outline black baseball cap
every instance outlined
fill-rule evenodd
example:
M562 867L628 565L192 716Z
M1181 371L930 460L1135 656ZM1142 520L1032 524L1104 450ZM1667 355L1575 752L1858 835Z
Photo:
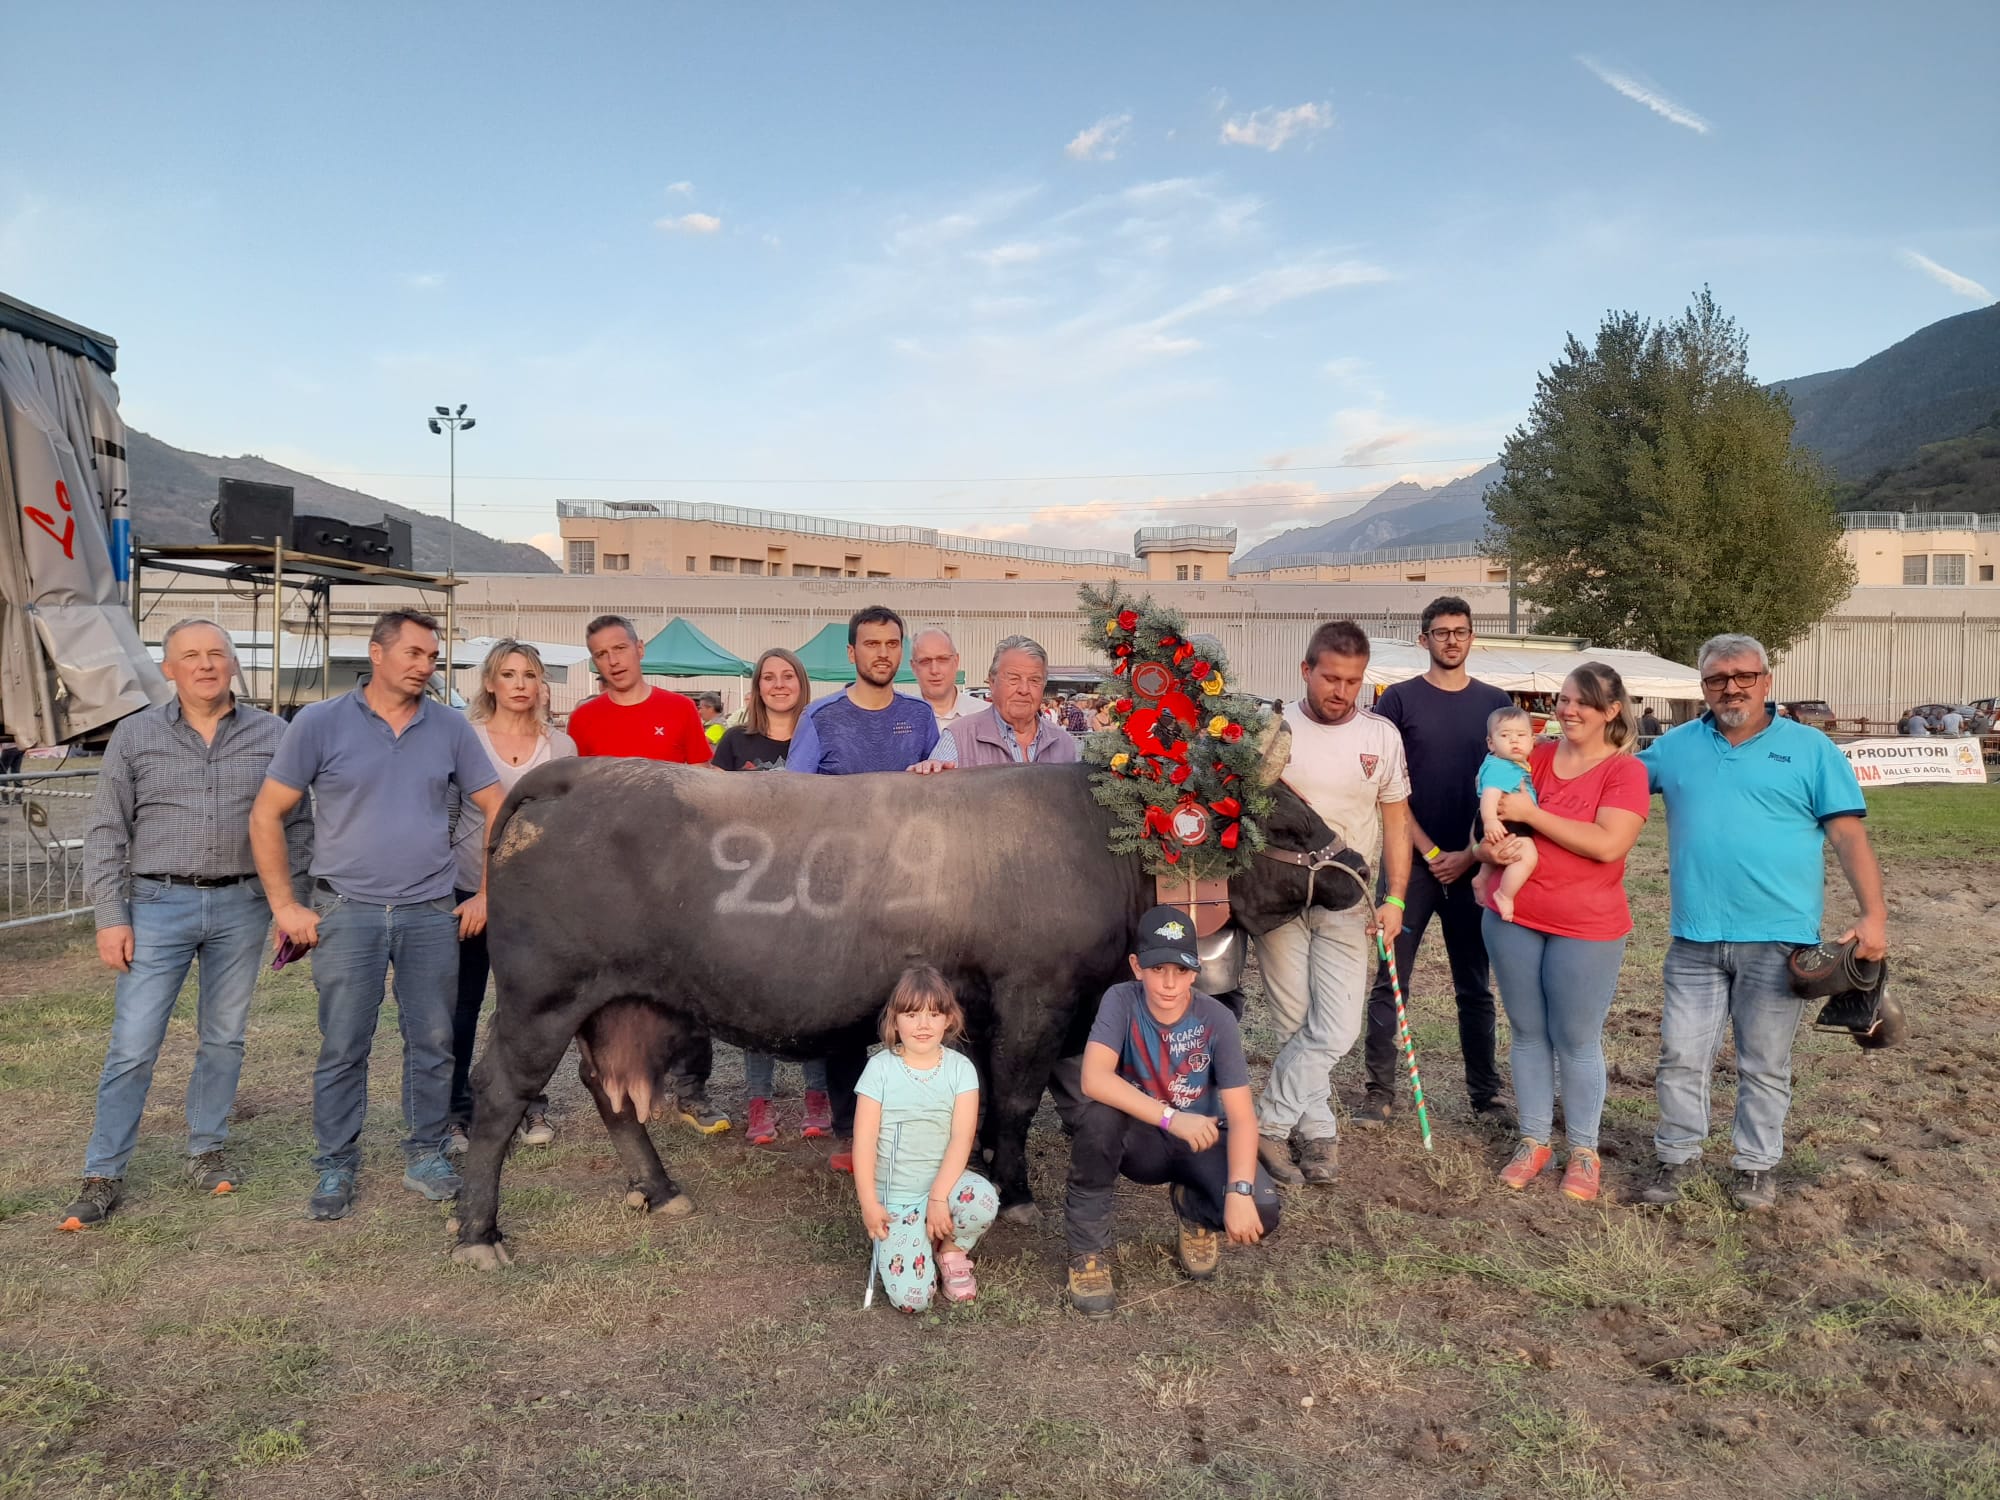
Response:
M1184 910L1173 906L1161 905L1148 910L1139 922L1133 950L1140 967L1148 968L1163 964L1173 964L1197 972L1200 967L1195 945L1196 934L1193 920Z

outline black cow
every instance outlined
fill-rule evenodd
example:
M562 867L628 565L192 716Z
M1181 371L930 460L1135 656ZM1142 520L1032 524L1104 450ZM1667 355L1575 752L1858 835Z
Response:
M745 1047L850 1060L852 1080L888 993L906 966L929 962L953 983L968 1013L971 1050L984 1082L995 1182L1016 1217L1033 1215L1024 1151L1027 1128L1057 1057L1078 1050L1102 990L1123 976L1131 927L1155 896L1137 856L1108 853L1110 814L1093 799L1088 766L1019 766L935 775L739 776L633 759L570 759L533 771L512 792L495 825L489 871L490 947L498 997L491 1039L476 1068L477 1104L455 1258L488 1268L507 1259L495 1221L502 1159L518 1122L576 1037L582 1072L629 1175L632 1207L690 1212L644 1128L653 1099L666 1093L664 1068L695 1027ZM1341 850L1341 872L1260 858L1230 886L1235 918L1256 935L1316 904L1339 909L1362 897L1367 871L1299 797L1280 784L1268 830L1273 848L1301 853Z

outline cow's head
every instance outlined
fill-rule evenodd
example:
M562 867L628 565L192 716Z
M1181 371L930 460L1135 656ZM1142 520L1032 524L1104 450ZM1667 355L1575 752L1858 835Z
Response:
M1268 848L1230 883L1232 917L1254 936L1264 933L1300 914L1309 904L1339 911L1358 904L1369 894L1373 877L1366 864L1288 784L1274 780L1272 811L1263 826Z

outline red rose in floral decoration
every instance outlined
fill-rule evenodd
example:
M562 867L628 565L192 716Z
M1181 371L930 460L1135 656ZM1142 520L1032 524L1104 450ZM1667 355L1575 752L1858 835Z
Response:
M1243 739L1244 733L1243 727L1239 724L1231 722L1224 730L1222 736L1225 742L1233 744L1238 743Z
M1205 660L1198 658L1187 663L1185 670L1187 675L1198 682L1207 677L1212 669L1211 664Z
M1161 638L1158 643L1161 648L1171 648L1175 646L1178 639L1176 636L1170 634Z
M1128 632L1137 628L1139 617L1136 611L1128 609L1118 613L1117 622L1120 628Z
M1127 715L1133 711L1133 700L1127 697L1117 700L1114 706L1114 712L1120 716Z

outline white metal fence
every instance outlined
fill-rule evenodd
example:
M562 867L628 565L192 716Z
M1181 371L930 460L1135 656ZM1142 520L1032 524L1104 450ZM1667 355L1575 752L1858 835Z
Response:
M61 769L0 776L0 861L5 861L0 883L5 905L0 905L0 929L87 913L90 905L84 888L83 842L98 776L94 769Z

